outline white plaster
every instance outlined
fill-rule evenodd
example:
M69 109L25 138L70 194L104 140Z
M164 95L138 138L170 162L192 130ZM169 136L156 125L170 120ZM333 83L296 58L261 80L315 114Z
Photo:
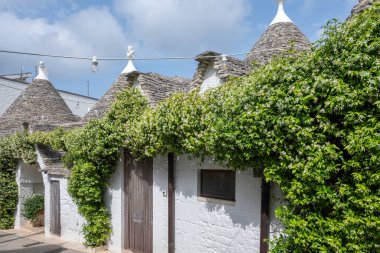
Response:
M249 252L259 252L260 240L261 186L261 178L254 178L252 171L236 172L236 194L234 202L198 197L198 177L200 169L225 169L215 163L211 158L202 163L197 159L191 160L184 156L178 156L175 162L175 183L176 187L175 216L175 232L176 252L185 253L202 252L228 252L232 253ZM159 156L154 158L153 213L153 253L167 252L168 241L167 236L168 232L167 201L167 159ZM273 230L277 220L271 216L271 229ZM278 192L271 193L278 196ZM278 200L273 198L274 202Z
M45 235L48 236L50 235L50 184L49 177L47 173L43 173L42 176L43 176L44 190L44 203L45 207L44 212L44 221Z
M153 167L153 252L157 253L164 252L168 252L168 199L167 195L168 191L168 163L167 156L158 156L154 158Z
M56 180L60 182L60 200L61 222L61 238L65 240L71 240L80 242L84 242L83 234L82 229L85 219L79 214L78 209L72 199L67 190L68 188L68 179L64 177L58 177L50 176L49 179L49 185L52 180ZM50 208L50 202L49 205Z
M45 194L44 193L45 203L45 235L49 236L51 235L50 230L51 210L50 212L51 180L59 181L60 189L60 201L59 199L60 206L61 218L60 216L61 224L61 238L65 240L70 240L80 242L84 242L83 234L82 229L85 219L79 214L78 209L68 192L68 178L62 176L50 175L46 173L43 173L43 179ZM37 148L37 162L42 170L48 169L48 167L43 161L42 157L40 153Z
M111 219L111 223L112 231L110 239L108 243L108 249L114 251L122 251L124 248L124 240L125 236L124 221L124 158L122 154L124 152L120 152L121 157L118 161L116 170L109 181L109 186L105 194L105 200L106 206L112 216Z
M17 165L16 172L16 182L18 186L18 193L19 191L18 201L15 218L15 228L19 228L25 225L26 219L22 216L22 212L23 204L25 200L33 195L38 194L44 194L43 181L42 174L39 170L38 166L34 166L26 164L20 160Z
M140 90L140 92L144 93L143 92L141 85L136 77L136 79L135 79L134 80L132 86L134 88L136 88Z
M35 79L48 80L48 75L47 70L45 66L45 63L42 61L39 62L38 74L35 78Z
M271 23L270 26L277 23L293 23L293 21L289 18L285 12L284 7L285 0L276 0L276 1L278 4L278 9L277 13L275 17Z
M278 207L288 204L285 200L283 192L280 189L278 185L273 185L273 183L271 187L271 191L270 200L271 198L270 205L270 234L269 239L271 240L280 235L284 229L284 227L282 223L277 219L276 220L275 211Z
M58 91L61 96L72 112L75 115L82 117L87 114L90 109L95 105L98 100L94 98L83 96L76 94L60 91Z
M67 190L68 184L68 179L64 177L56 176L52 176L44 173L45 197L45 235L50 236L52 235L50 231L50 224L51 216L50 203L51 189L50 185L52 180L59 181L60 189L60 209L61 215L60 219L61 223L61 234L60 238L67 240L75 241L83 243L84 241L82 230L83 225L85 221L83 217L79 213L77 207L70 196Z
M217 87L221 84L221 81L218 75L216 70L214 69L213 64L210 64L207 68L204 75L204 79L201 85L200 89L200 93L203 93L209 89L211 89Z

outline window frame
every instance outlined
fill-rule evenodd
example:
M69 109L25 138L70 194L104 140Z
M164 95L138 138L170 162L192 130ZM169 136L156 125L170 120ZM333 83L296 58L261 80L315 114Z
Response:
M215 169L200 169L199 172L199 179L198 177L199 187L198 196L203 198L207 198L221 200L235 202L236 200L236 172L231 170ZM219 195L207 194L203 193L203 173L207 173L208 172L215 173L219 173L224 172L222 173L227 173L231 174L231 177L233 174L233 198L228 197Z

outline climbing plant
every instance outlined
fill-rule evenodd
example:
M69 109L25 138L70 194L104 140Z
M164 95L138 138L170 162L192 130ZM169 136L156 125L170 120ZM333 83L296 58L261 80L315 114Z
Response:
M276 211L276 215L284 224L284 232L272 241L272 252L375 252L379 251L380 205L380 157L380 56L380 2L376 1L370 9L342 24L334 20L327 24L321 40L317 42L312 52L301 54L292 52L256 69L246 77L232 79L222 86L211 90L202 95L196 90L187 94L178 93L151 109L147 107L147 102L137 90L128 88L120 95L109 113L103 119L93 121L81 129L43 134L35 139L66 151L65 163L73 169L68 190L87 221L84 229L87 246L105 245L110 233L110 216L104 205L103 196L109 178L113 172L121 147L127 147L136 157L153 156L162 153L172 152L200 157L213 156L218 162L236 170L252 168L264 173L266 179L279 185L288 203Z
M187 153L200 157L211 155L218 161L232 169L263 168L267 180L277 183L282 190L288 203L275 212L285 226L283 235L279 235L272 243L272 252L377 252L380 227L380 100L380 4L377 0L372 8L342 24L334 20L327 24L322 39L316 43L313 52L280 58L258 69L246 77L234 79L221 87L200 96L196 91L188 95L179 94L165 101L152 111L147 110L133 126L128 128L130 140L127 145L134 153L152 156L166 152Z
M36 157L34 147L27 139L27 133L19 133L6 137L0 138L0 229L6 229L14 227L14 218L17 205L18 195L18 189L16 181L16 168L18 160L23 160L25 163L32 164L36 163Z
M66 151L63 160L67 167L71 169L71 174L68 187L69 193L78 207L79 212L86 220L83 229L86 246L95 247L105 245L111 235L110 214L105 205L104 200L104 194L108 185L108 181L116 168L116 164L121 149L126 138L126 124L135 120L148 106L147 100L142 96L139 90L132 88L128 88L117 95L116 101L111 107L108 113L101 119L92 120L82 128L66 131L60 128L48 133L36 132L29 137L31 141L51 146L56 150Z

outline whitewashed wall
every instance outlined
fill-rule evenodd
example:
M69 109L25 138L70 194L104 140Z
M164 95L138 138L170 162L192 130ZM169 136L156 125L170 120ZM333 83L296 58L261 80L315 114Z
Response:
M71 240L80 242L84 242L82 230L82 227L84 223L84 219L78 212L77 207L68 193L67 189L68 183L68 179L64 177L56 176L51 176L44 173L45 195L45 235L51 236L50 229L50 218L51 220L50 204L51 180L59 181L60 187L60 200L61 222L61 238L67 240Z
M236 202L198 197L198 169L224 169L217 165L210 159L203 164L196 160L190 160L185 156L179 156L175 162L175 182L176 186L175 217L176 253L212 252L219 253L219 252L240 253L259 252L261 197L261 178L254 178L252 171L236 172ZM167 158L157 156L154 160L153 213L154 219L153 223L154 253L167 252L168 239L167 194ZM272 215L271 224L277 223ZM271 195L279 195L274 190Z
M44 194L44 188L42 174L39 170L39 167L26 164L20 160L17 165L16 176L16 182L18 186L19 195L16 213L15 220L15 228L19 228L25 224L26 220L22 215L22 210L24 201L29 197L35 194Z
M79 214L78 209L68 192L68 178L61 176L53 175L49 175L47 172L43 173L43 180L45 195L44 193L45 201L45 235L50 236L50 223L51 217L50 206L51 184L51 180L59 181L60 189L60 200L61 222L61 238L67 240L71 240L80 242L84 242L83 234L82 229L85 219ZM44 170L48 169L47 165L44 162L40 153L37 150L37 161L41 169Z
M105 195L105 201L106 205L112 216L111 220L112 232L110 240L108 244L108 249L115 251L121 251L124 247L124 239L125 235L124 222L124 159L122 155L117 164L117 168L115 172L109 181L109 186Z
M90 111L92 107L96 104L97 100L97 99L92 98L84 96L82 96L78 94L71 93L58 90L59 93L66 103L74 115L76 115L82 117Z
M153 161L153 252L168 252L168 200L167 196L168 190L168 161L167 156L156 156Z
M209 89L214 88L220 85L221 83L221 81L216 71L213 66L213 64L210 64L207 68L205 73L204 76L204 80L200 88L200 93L203 93Z

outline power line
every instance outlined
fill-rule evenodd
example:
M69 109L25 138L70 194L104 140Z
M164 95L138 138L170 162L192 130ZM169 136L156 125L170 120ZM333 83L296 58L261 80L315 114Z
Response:
M81 60L93 60L93 57L86 57L68 56L62 55L46 54L38 53L22 52L18 51L0 50L0 53L17 54L21 55L38 56L56 58L70 59ZM197 56L188 56L190 57L183 56L179 56L177 57L155 57L137 58L133 58L134 61L148 61L169 60L192 60L198 58ZM212 56L199 56L199 58L215 58L228 57L246 55L250 52L246 52L244 53L228 54L224 54ZM102 61L122 61L129 60L129 58L106 58L100 57L96 59Z

